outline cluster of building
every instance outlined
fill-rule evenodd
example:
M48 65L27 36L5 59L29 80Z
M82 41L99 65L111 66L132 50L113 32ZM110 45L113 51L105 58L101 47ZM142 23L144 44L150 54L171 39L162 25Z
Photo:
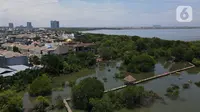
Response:
M0 36L0 38L2 41L0 44L0 76L11 76L15 74L17 72L24 69L29 68L29 57L34 55L35 56L42 57L42 55L53 54L62 55L66 55L71 51L77 52L81 52L94 51L92 46L96 45L93 43L84 43L75 41L76 38L80 38L82 36L71 33L66 33L63 31L57 31L41 28L34 31L25 31L23 30L19 32L12 31L10 34L6 33L4 34L4 38ZM16 67L19 66L19 69L12 69L8 68L11 67L14 66ZM11 26L12 28L12 24L8 24ZM18 50L16 52L14 48ZM32 26L31 24L28 25ZM55 26L57 25L52 25Z
M12 23L8 23L8 28L11 29L15 29L13 28L19 29L20 28L33 29L32 23L31 22L27 22L27 25L25 27L22 25L14 27L14 24ZM50 21L50 26L52 29L56 29L60 27L60 25L59 21L53 20L54 21Z
M33 27L31 22L27 22L27 26L26 27L22 26L24 25L18 26L16 28L23 27L23 28L32 29ZM8 28L10 29L14 29L15 27L14 28L14 24L12 23L8 23Z
M68 53L70 51L78 52L81 51L85 52L88 51L92 51L92 47L90 47L94 45L94 43L88 43L74 42L71 41L67 42L59 42L47 43L33 42L32 44L28 45L24 45L20 43L5 43L1 45L2 48L8 51L13 51L13 48L14 46L18 48L21 53L22 54L26 56L37 55L35 56L41 57L42 55L51 54L64 55Z

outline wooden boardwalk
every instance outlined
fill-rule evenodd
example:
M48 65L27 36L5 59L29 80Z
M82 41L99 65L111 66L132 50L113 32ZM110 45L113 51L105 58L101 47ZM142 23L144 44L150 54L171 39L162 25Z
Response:
M65 100L67 99L63 99L63 104L64 102L66 109L67 107L67 112L72 112L72 111L67 101ZM71 98L70 98L67 100L71 100Z
M175 74L174 73L183 71L194 67L196 66L191 63L189 63L191 66L180 69L165 73L151 77L137 81L134 83L134 85L137 84L149 81L155 79L167 76L171 74ZM114 91L125 88L126 86L127 88L127 85L123 85L121 86L107 90L104 91L104 93L111 92L109 91Z

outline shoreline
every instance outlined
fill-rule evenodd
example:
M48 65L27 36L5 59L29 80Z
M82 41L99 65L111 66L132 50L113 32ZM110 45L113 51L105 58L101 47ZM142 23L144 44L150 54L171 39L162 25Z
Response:
M77 32L84 34L89 34L104 35L121 36L130 36L128 37L137 36L143 38L158 38L163 40L174 41L181 41L190 42L199 41L200 39L200 35L197 35L200 33L198 33L200 29L198 28L199 29L195 28L197 29L99 29L95 30L79 31Z

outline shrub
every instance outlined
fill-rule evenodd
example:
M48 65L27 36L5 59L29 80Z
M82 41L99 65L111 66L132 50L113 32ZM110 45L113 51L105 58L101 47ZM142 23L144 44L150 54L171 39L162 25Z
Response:
M164 95L166 96L173 100L177 99L179 96L179 88L180 90L179 86L172 84L170 88L169 86L166 91L167 93Z
M185 83L182 85L184 89L188 89L190 86L190 84L186 83Z
M195 82L195 85L198 87L200 87L200 80L199 82Z

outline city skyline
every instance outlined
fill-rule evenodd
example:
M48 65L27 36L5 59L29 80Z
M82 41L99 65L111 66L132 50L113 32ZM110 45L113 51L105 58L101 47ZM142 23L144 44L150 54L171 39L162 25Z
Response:
M168 28L179 27L183 27L194 28L192 27L200 28L200 24L199 26L195 25L190 26L184 25L186 26L180 26L170 25L172 26L168 25L164 26L160 25L151 25L147 26L106 26L108 27L104 26L87 26L89 27L85 26L87 27L84 26L79 28L140 28L144 27L149 28L166 28L164 27ZM28 22L27 22L24 24L18 25L14 25L16 24L12 22L6 23L8 24L4 26L0 26L1 27L15 28L18 27L27 27L27 29L29 25L28 24L30 23L32 29L33 28L53 28L54 26L52 27L52 23L51 22L57 22L59 23L55 23L53 24L58 24L56 28L69 28L66 26L67 27L60 27L60 21L55 20L51 20L49 24L49 26L43 26L37 27L36 25L36 27L32 25L32 22ZM72 27L68 27L70 28L74 28ZM12 26L14 27L9 27ZM75 28L76 28L76 26L74 27Z
M189 28L200 28L200 24L199 26L197 25L193 25L189 26L185 25L186 26L182 25L180 26L176 25L178 26L174 25L169 25L163 26L158 24L156 25L151 25L147 26L149 25L143 26L81 26L80 28L177 28L181 27L180 28L188 27ZM33 27L32 22L27 22L24 24L19 25L15 25L15 23L11 22L7 23L7 25L1 26L0 27L16 28L17 27L33 28L72 28L75 27L74 28L78 27L76 28L78 28L80 27L78 26L74 26L71 27L66 26L60 27L60 21L54 20L52 20L48 22L49 24L49 26L34 26ZM52 23L53 22L55 23Z
M35 27L50 27L49 22L51 20L57 20L62 23L60 27L112 27L135 26L151 26L157 24L164 26L200 26L200 12L199 14L200 9L198 5L200 2L199 0L159 0L161 1L153 0L146 1L140 0L135 1L131 0L122 1L118 0L75 0L77 1L71 0L14 0L16 1L10 0L4 0L0 2L0 26L4 26L8 24L6 23L13 22L17 26L24 24L27 21L31 21ZM193 13L194 17L192 22L188 23L180 23L176 21L176 8L180 5L190 5L193 9Z
M0 26L1 27L6 27L13 28L23 26L24 27L31 28L35 27L32 25L32 22L28 21L30 22L27 22L23 24L19 25L15 25L15 23L11 22L8 23L4 26ZM59 28L60 26L60 22L56 20L50 20L52 21L48 21L50 22L49 26L51 29L53 24L54 25L53 27ZM52 24L53 21L55 23ZM35 23L33 23L33 24L34 24Z

